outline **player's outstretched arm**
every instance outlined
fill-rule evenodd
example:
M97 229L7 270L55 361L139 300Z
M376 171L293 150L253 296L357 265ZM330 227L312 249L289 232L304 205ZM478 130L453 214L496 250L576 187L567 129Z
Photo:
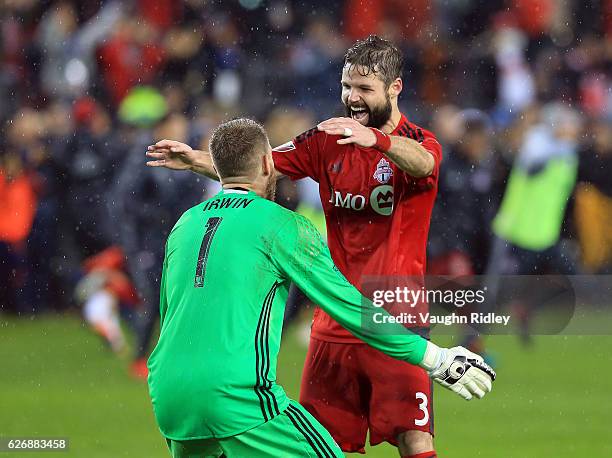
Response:
M147 161L146 165L152 167L165 167L174 170L189 170L193 172L207 177L214 180L219 181L219 178L214 168L211 156L209 152L200 150L196 150L184 143L172 140L165 139L147 147L146 156L152 159ZM285 176L276 170L276 180Z
M188 145L177 141L164 139L152 145L148 146L146 154L151 159L145 164L151 167L165 167L174 170L189 170L217 181L219 178L214 168L210 154L207 151L195 150Z
M398 324L386 323L384 330L372 327L372 316L376 313L389 315L385 308L377 308L344 278L332 261L328 248L313 225L305 218L294 213L293 219L285 224L279 231L272 245L270 256L280 272L295 283L305 294L351 333L368 344L392 357L423 367L435 381L468 400L474 397L482 398L490 390L496 373L485 363L481 357L461 347L448 349L439 347Z

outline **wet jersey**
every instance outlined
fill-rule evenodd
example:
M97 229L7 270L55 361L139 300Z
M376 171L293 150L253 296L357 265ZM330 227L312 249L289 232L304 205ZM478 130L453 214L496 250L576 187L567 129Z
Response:
M289 401L282 387L276 383L276 365L280 344L285 304L290 283L294 282L310 298L338 322L369 344L395 358L416 364L422 361L426 345L425 339L402 329L392 334L369 332L362 322L364 310L375 310L336 268L318 232L307 219L251 192L223 189L219 194L185 212L173 229L167 241L161 284L160 305L161 324L159 340L149 360L149 388L157 421L164 436L176 440L229 437L248 430L274 418L287 408Z
M318 182L320 198L324 209L327 227L327 238L332 258L340 270L353 285L361 289L363 276L404 276L421 277L425 274L426 246L431 214L437 191L438 175L442 154L441 147L432 133L410 122L403 115L391 135L408 137L418 142L433 155L435 162L433 173L426 178L415 178L402 171L381 152L373 148L363 148L353 144L339 145L335 142L341 137L328 135L314 128L272 151L277 170L293 179L309 177ZM312 337L334 342L359 342L321 309L315 309Z

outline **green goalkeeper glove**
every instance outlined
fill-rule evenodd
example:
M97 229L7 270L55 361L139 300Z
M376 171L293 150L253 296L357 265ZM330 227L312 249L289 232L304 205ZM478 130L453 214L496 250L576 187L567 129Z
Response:
M470 351L463 347L441 348L432 343L428 342L424 358L420 366L427 370L431 378L441 385L449 389L465 399L470 401L474 396L481 398L492 389L492 383L496 377L495 371L483 361L482 357Z

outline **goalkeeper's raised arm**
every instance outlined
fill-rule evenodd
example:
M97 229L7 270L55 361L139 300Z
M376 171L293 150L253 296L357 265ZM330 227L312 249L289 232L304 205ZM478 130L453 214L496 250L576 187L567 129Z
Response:
M292 281L314 302L351 333L371 346L395 358L423 367L435 381L469 401L474 397L481 398L491 390L495 372L485 363L481 357L461 347L457 347L449 349L441 348L398 324L387 324L395 327L392 333L372 330L370 326L364 326L364 319L371 317L374 312L387 313L384 309L375 308L371 301L363 296L354 286L349 283L335 266L324 241L309 220L295 213L293 218L280 229L270 252L270 257L279 269Z

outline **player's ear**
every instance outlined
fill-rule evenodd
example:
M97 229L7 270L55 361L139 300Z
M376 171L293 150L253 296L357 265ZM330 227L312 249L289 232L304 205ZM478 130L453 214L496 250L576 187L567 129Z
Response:
M211 156L211 162L212 168L215 174L220 177L218 172L214 163L214 159L213 161Z
M392 97L398 97L401 92L403 88L403 83L402 79L398 77L390 84L389 89L389 96Z
M274 165L272 156L271 152L268 153L262 156L262 170L264 175L266 176L271 175L274 171Z

